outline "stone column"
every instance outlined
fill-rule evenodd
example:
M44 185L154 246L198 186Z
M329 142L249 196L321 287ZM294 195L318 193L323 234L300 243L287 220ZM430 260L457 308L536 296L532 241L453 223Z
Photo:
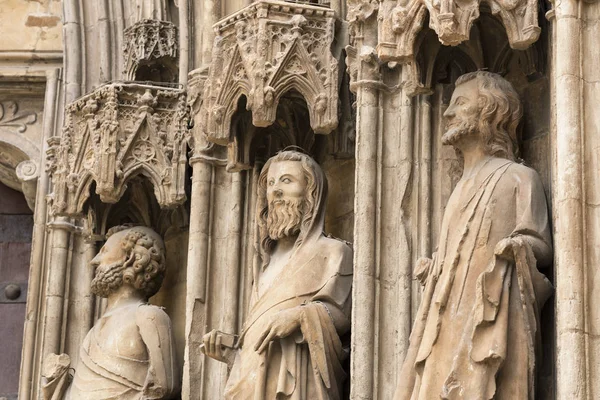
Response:
M44 267L47 272L47 276L44 304L44 318L41 332L43 336L42 345L41 361L43 361L48 354L53 353L60 354L63 349L63 314L65 298L69 255L71 251L71 233L75 227L66 217L58 217L47 224L50 229L50 238L49 257Z
M200 383L198 378L202 376L201 369L203 356L199 349L202 342L203 327L194 326L194 324L204 324L204 305L206 298L207 265L209 250L210 211L211 185L213 169L211 163L199 156L195 156L190 161L192 168L191 208L190 213L188 260L187 267L186 314L186 326L185 330L186 342L184 357L184 365L182 391L182 398L192 398L190 393L200 393Z
M95 310L95 296L91 291L91 285L94 275L94 268L90 265L90 261L95 257L97 252L95 243L91 242L87 242L82 234L73 235L73 246L72 259L69 277L69 286L66 290L67 296L66 326L64 352L70 355L72 366L76 366L79 360L79 354L81 345L86 335L93 326Z
M63 8L64 12L63 29L65 51L65 76L64 80L65 90L65 100L66 104L70 103L80 96L82 92L83 78L83 55L82 53L86 43L82 40L80 14L83 10L79 9L79 0L65 0Z
M600 76L598 50L598 39L600 35L600 2L567 0L554 3L554 9L548 13L553 25L552 50L553 127L551 140L553 168L552 187L555 257L556 317L556 358L557 400L576 398L593 399L600 397L600 322L600 297L596 289L600 284L600 277L595 272L600 264L600 173L600 160L597 153L600 142L600 117L596 109L600 103Z
M59 100L60 70L56 69L49 72L47 76L46 91L44 106L43 127L42 141L41 146L42 150L39 165L41 170L36 193L34 220L31 254L26 311L26 317L24 326L23 345L21 364L21 373L19 387L19 398L26 399L31 398L32 386L36 386L36 369L39 370L36 353L39 348L36 338L36 333L40 326L40 318L39 299L42 289L44 274L44 262L46 242L47 195L49 190L50 180L45 161L46 151L48 147L47 138L53 136Z
M189 11L189 0L179 0L179 81L183 86L187 85L189 68L189 57L190 39L189 20L190 16Z
M356 92L357 122L355 192L354 251L354 265L352 323L351 399L372 399L374 388L374 356L375 334L376 296L375 286L377 259L377 240L378 196L377 192L378 180L378 144L380 133L380 75L374 48L376 44L376 32L368 32L356 43L357 57L352 62L357 64L357 80L351 84Z
M239 332L237 319L238 313L238 306L243 304L239 290L240 273L242 250L241 246L242 240L241 234L242 230L244 202L244 183L242 177L245 172L235 172L231 174L231 194L232 200L228 220L227 257L227 278L225 282L225 295L222 328L224 332Z
M556 358L557 400L577 399L588 399L586 340L586 284L583 239L582 148L583 133L581 123L582 114L581 93L581 64L580 43L581 37L580 0L567 0L555 3L554 35L553 40L553 71L555 108L554 113L553 151L554 167L553 204L556 286Z

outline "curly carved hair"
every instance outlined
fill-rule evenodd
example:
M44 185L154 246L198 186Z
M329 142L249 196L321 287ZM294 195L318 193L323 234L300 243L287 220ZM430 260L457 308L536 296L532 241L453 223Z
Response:
M122 280L137 289L143 291L147 298L152 296L157 293L161 286L166 271L165 252L164 243L161 237L155 232L149 228L140 226L134 226L122 225L111 228L107 233L107 238L118 232L127 231L121 241L121 245L126 253L126 258L123 264L122 275Z
M270 259L270 254L277 241L270 238L267 225L268 213L268 203L266 195L267 189L267 177L270 165L275 162L286 161L296 161L301 163L302 170L306 181L306 196L303 203L302 208L303 217L300 225L300 233L295 245L299 246L307 233L313 218L312 210L316 208L316 202L317 194L319 189L315 177L316 171L321 169L317 163L308 155L295 151L281 151L267 161L264 166L260 174L258 182L258 192L257 205L258 225L260 242L260 251L263 267L269 263Z
M456 87L471 80L477 79L479 93L480 115L478 129L484 139L488 154L515 161L519 154L517 129L523 113L519 96L511 84L498 74L485 71L478 71L461 75L456 82Z

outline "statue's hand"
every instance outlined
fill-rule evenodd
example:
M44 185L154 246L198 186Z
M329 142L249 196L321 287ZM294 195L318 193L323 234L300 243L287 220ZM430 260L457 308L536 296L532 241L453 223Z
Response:
M496 256L500 257L509 261L514 261L514 249L520 248L523 244L522 238L514 237L507 237L499 241L496 246L494 252Z
M300 328L300 323L302 316L303 310L301 306L283 310L273 315L260 336L255 346L255 350L261 353L266 349L271 341L275 339L287 337Z
M226 363L229 365L233 363L234 348L222 345L223 337L221 332L217 330L213 330L203 336L203 351L205 355L218 361Z
M425 286L430 275L433 264L433 260L429 258L422 257L418 259L414 269L414 277L420 282L422 286Z

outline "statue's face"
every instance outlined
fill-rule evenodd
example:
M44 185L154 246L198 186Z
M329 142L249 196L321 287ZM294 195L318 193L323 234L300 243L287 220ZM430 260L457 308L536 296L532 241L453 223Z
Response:
M303 215L303 206L306 193L307 184L302 167L301 162L297 161L278 161L271 164L268 171L267 178L267 191L268 213L267 226L269 231L269 235L273 240L277 240L283 237L297 234L300 229L300 225Z
M453 93L449 106L444 114L447 125L446 131L442 138L442 143L446 145L457 145L463 140L476 136L477 129L480 111L478 102L479 92L477 84L477 79L474 79L457 86Z
M122 278L124 269L123 265L127 255L125 250L121 244L122 240L127 232L127 229L116 233L109 237L107 241L96 256L92 260L90 264L95 270L95 276L91 285L92 292L102 297L106 297L122 285Z

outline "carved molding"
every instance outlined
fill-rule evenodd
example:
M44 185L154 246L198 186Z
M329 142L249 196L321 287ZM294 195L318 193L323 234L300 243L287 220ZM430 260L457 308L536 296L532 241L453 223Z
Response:
M259 127L266 127L273 124L281 97L291 90L299 92L307 103L312 128L316 133L327 134L338 125L338 63L331 51L335 27L334 10L322 7L273 1L259 1L234 14L215 25L216 34L209 76L205 84L203 103L200 112L201 129L211 141L224 145L230 141L231 135L230 131L232 117L242 96L247 97L246 108L252 112L252 125Z
M145 65L152 66L157 65L167 69L176 77L178 54L178 29L173 23L166 21L144 19L125 29L124 34L124 43L123 47L125 66L124 74L128 80L141 80L136 78L139 67Z
M29 207L33 211L35 211L35 204L37 188L37 184L40 173L40 169L37 162L30 160L26 160L19 163L16 168L16 176L21 182L21 188Z
M538 0L468 0L459 2L455 0L398 0L390 11L379 16L379 36L378 55L384 61L394 61L402 63L414 62L415 52L415 42L417 35L423 27L427 13L429 14L429 25L437 34L439 40L443 45L455 46L469 39L469 33L475 20L479 17L480 4L484 3L490 6L492 14L497 15L504 25L511 47L515 49L522 50L527 48L538 39L541 30L538 24Z
M189 117L185 90L133 84L108 84L67 106L62 136L50 138L47 156L48 170L52 177L53 187L51 210L56 215L75 215L81 213L85 202L89 196L92 183L96 183L96 192L104 203L116 203L124 192L130 179L142 173L152 184L157 201L162 208L173 207L185 202L185 173L189 135L187 127Z

